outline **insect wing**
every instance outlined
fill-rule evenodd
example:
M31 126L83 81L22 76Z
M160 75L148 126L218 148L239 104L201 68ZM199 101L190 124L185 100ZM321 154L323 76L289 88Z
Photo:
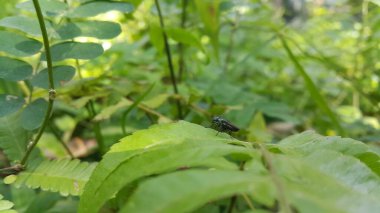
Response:
M229 122L225 120L223 120L222 123L224 129L234 132L239 131L240 129L234 125Z

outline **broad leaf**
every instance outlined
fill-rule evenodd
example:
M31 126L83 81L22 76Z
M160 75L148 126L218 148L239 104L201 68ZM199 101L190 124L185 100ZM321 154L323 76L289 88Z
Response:
M71 66L64 65L62 66L57 66L53 67L53 78L55 87L58 88L62 86L73 78L75 74L75 68ZM48 72L47 68L43 69L39 73L32 77L31 81L32 85L38 87L42 88L49 89L49 85Z
M60 26L57 30L57 34L58 34L60 39L71 39L77 37L92 37L102 39L109 39L113 38L117 36L121 33L121 28L119 24L114 22L102 21L79 21L75 22L69 22L64 25Z
M43 99L39 98L28 105L24 110L21 115L21 119L22 127L27 130L33 130L39 127L42 123L46 112L48 107L48 103Z
M95 58L99 56L103 53L103 49L101 45L96 43L91 43L69 42L64 42L62 43L56 44L51 47L52 56L52 60L55 61L60 61L66 59L91 59ZM42 60L46 60L46 58L45 53L44 53L41 58Z
M99 14L114 10L119 11L123 13L129 13L133 11L134 9L133 5L129 3L125 2L107 1L90 1L92 2L85 3L79 6L72 11L67 14L67 17L72 18L82 18L95 16Z
M32 74L33 69L31 65L21 60L14 59L2 56L0 56L0 78L11 81L18 81L26 79Z
M237 169L237 165L222 161L221 157L231 155L239 156L245 158L249 158L256 154L254 152L248 153L250 151L238 146L234 146L224 143L230 140L223 140L215 135L215 131L182 121L177 123L155 126L147 130L138 132L126 138L120 143L113 146L108 154L107 153L96 169L82 196L79 209L80 212L95 212L109 199L126 185L138 179L143 177L168 171L172 171L182 167L202 166L209 167L231 169ZM152 147L146 151L143 147ZM132 174L129 169L134 171Z
M21 57L33 55L38 52L41 48L42 47L42 43L34 39L28 38L24 36L11 32L4 31L0 31L0 51L2 51L11 54L15 56Z
M16 29L32 35L35 36L41 36L41 32L38 20L36 18L32 18L24 16L12 16L10 17L6 17L0 20L0 26ZM45 25L47 29L48 32L52 32L53 30L50 24L50 23L45 21Z
M13 184L17 186L25 185L31 188L40 188L45 191L58 192L63 196L72 195L80 195L82 192L84 186L96 165L95 163L90 164L86 162L81 162L78 160L61 159L63 160L44 161L40 164L36 166L29 167L24 171L18 174L17 176L13 175L7 177L6 179L15 179L12 181L7 181L8 184Z
M202 206L210 201L223 198L237 194L245 193L249 194L258 193L256 194L273 193L273 186L269 178L255 173L236 171L203 171L191 170L189 171L177 172L151 179L144 182L137 189L128 202L120 212L153 212L157 213L172 212L191 212Z
M28 141L28 134L26 130L21 127L20 117L19 114L14 114L4 117L0 117L0 147L6 155L8 159L12 161L21 160L25 152Z
M0 94L0 117L1 117L12 114L13 113L17 111L23 106L24 102L24 101L22 98L15 96L3 94Z

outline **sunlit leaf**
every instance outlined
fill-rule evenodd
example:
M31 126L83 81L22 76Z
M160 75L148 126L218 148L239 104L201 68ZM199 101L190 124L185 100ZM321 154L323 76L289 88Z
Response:
M56 16L61 15L67 10L68 6L67 4L61 1L57 0L39 0L39 2L42 12L47 16L52 16L52 17ZM20 3L15 6L18 8L23 9L31 12L35 12L35 9L32 0L28 0Z
M117 36L121 33L121 29L119 24L117 23L105 21L79 21L75 22L69 22L61 26L57 29L57 33L61 39L71 39L77 37L93 37L101 39L109 39L113 38Z
M41 32L39 24L37 18L32 18L24 16L10 16L4 18L0 20L0 26L7 27L19 30L31 35L36 36L41 36ZM45 20L45 25L47 29L48 32L52 32L52 28L50 23L46 21Z
M85 3L79 6L72 11L67 14L67 17L74 18L82 18L95 16L99 14L114 10L119 11L123 13L129 13L133 11L134 9L133 5L127 2L105 1L90 1L92 2Z

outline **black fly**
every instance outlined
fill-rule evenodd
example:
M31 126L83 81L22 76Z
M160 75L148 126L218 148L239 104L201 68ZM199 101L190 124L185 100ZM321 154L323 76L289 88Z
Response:
M232 132L235 132L240 130L240 129L227 120L217 116L212 118L212 126L214 126L218 132L217 135L220 132L225 132L229 134Z

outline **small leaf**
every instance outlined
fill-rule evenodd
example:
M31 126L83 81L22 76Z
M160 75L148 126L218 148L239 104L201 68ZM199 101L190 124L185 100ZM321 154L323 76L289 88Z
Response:
M17 176L15 175L8 175L8 176L4 178L4 183L7 184L11 184L15 182L17 178Z
M26 79L32 74L33 69L31 65L21 60L14 59L2 56L0 56L0 78L11 81L18 81Z
M11 32L4 31L0 31L0 51L1 51L20 57L28 56L33 55L38 52L41 48L42 47L42 43L34 39L31 39L21 35Z
M169 28L165 30L167 31L166 32L170 38L174 39L175 41L189 45L194 46L198 48L203 51L204 51L203 47L200 41L197 37L187 30L186 29L178 28Z
M152 21L149 25L149 33L150 39L152 43L159 53L160 53L163 51L164 47L163 32L161 28L157 23L153 22Z
M0 94L0 117L4 116L9 115L17 111L23 106L24 102L24 101L22 98L15 96L3 94Z
M22 127L27 130L33 130L37 128L41 125L48 106L48 104L44 99L40 98L39 98L27 106L22 113L21 116Z
M102 21L83 21L79 22L69 22L64 25L63 25L57 29L57 32L61 40L62 39L71 39L77 37L92 37L102 39L109 39L113 38L117 36L121 33L121 28L119 24L114 22Z
M119 11L123 13L129 13L133 11L134 9L133 5L129 3L125 2L107 1L93 1L81 5L74 9L74 10L67 14L67 17L72 18L82 18L95 16L99 14L114 10Z
M11 17L6 17L0 20L0 26L7 27L14 29L16 29L35 36L41 36L41 32L38 20L35 18L31 18L24 16L9 16ZM50 23L46 21L45 20L45 25L47 29L48 32L52 32L53 30Z
M61 159L63 160L43 161L40 165L33 167L29 167L23 172L19 173L16 182L13 184L17 186L25 185L31 188L40 188L45 191L58 192L63 196L72 195L80 195L82 192L84 186L96 165L95 163L90 164L86 162L81 162L78 160Z
M7 200L3 200L3 195L0 194L0 212L9 213L17 213L17 211L11 209L14 205L13 203Z
M19 112L5 117L0 117L0 147L6 155L9 160L13 161L20 160L23 156L25 152L28 140L28 132L24 129L21 126Z
M66 59L91 59L95 58L99 56L103 53L103 49L101 45L96 43L91 43L69 42L64 42L62 43L56 44L51 47L52 56L52 60L55 61L60 61ZM45 53L41 56L41 60L46 60L46 58Z
M54 16L58 16L62 14L68 9L68 5L58 0L39 0L39 2L41 9L44 14L44 15L54 17ZM35 9L32 0L30 0L28 1L22 2L16 5L17 8L26 10L30 12L35 12Z
M57 66L53 67L53 74L54 84L57 88L62 86L67 82L71 80L75 74L75 68L71 66L64 65L62 66ZM46 67L45 69L41 70L38 74L34 76L31 80L32 85L38 87L42 88L49 89L49 86L48 71Z

